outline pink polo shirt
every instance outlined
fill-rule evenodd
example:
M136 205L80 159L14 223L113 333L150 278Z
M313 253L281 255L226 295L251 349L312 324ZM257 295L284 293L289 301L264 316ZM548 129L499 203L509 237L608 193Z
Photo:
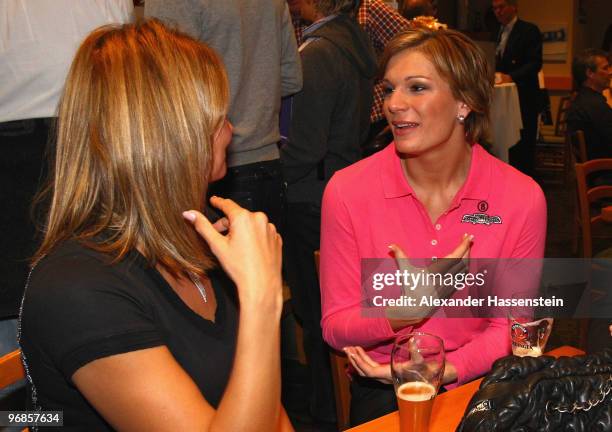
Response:
M546 222L546 202L541 188L529 177L490 155L479 145L473 145L471 164L466 182L458 192L448 210L433 223L403 174L400 159L393 144L380 152L337 172L330 180L324 194L322 208L320 276L322 304L322 325L324 339L335 349L356 345L363 346L376 362L388 363L395 333L385 318L366 318L361 315L360 258L390 258L388 245L396 243L412 258L445 257L458 245L464 233L474 234L470 258L542 258L545 244ZM457 369L459 385L487 372L494 361L511 352L507 319L461 318L431 318L402 331L418 330L438 335L444 340L447 358ZM461 222L465 214L484 213L502 218L500 224L476 224Z

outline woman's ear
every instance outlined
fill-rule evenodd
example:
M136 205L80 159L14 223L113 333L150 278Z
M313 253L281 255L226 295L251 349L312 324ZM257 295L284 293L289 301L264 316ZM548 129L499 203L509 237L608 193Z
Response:
M460 116L467 117L472 110L471 109L467 104L463 102L459 102L458 104L458 108L457 115Z

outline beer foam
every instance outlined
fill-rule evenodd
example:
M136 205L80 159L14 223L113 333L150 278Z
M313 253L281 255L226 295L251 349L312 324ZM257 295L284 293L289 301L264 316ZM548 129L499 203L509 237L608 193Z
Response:
M432 399L435 395L436 391L434 387L430 384L422 382L408 382L403 384L398 388L397 393L397 397L403 400L411 402L420 402Z

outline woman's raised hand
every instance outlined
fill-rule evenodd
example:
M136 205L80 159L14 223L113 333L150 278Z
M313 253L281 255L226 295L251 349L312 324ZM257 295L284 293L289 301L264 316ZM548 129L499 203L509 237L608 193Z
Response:
M208 219L199 212L194 210L190 210L183 213L184 217L192 223L196 230L208 244L213 254L217 257L223 268L237 286L241 304L261 304L271 300L282 303L282 280L281 275L282 253L282 241L273 224L269 223L266 214L259 212L250 212L241 207L231 200L212 196L210 203L225 214L227 221L222 224L227 227L227 235L220 234L218 226L213 226Z
M266 431L293 430L280 404L280 328L279 323L282 310L282 280L281 275L282 253L282 241L273 224L269 223L267 216L260 212L251 213L230 200L212 196L210 204L221 211L226 216L213 225L201 212L190 210L183 213L184 217L192 223L196 230L208 244L213 254L217 257L223 268L236 285L240 303L239 326L232 372L222 400L217 408L213 426L208 430L223 431ZM220 232L227 230L225 236Z
M393 252L399 271L433 273L438 273L444 275L449 274L453 275L468 271L468 262L473 235L464 234L461 240L453 251L442 259L434 261L427 268L421 269L412 266L406 253L396 244L389 245L389 249ZM426 317L431 315L437 307L431 306L413 307L388 307L385 312L392 329L396 331L410 325L416 325ZM454 286L422 284L418 286L404 287L404 294L410 296L418 295L419 297L446 298L452 295L454 291Z

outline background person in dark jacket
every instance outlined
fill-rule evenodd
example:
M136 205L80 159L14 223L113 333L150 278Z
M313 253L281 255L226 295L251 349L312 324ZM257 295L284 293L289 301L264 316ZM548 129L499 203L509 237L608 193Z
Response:
M535 25L517 18L518 0L492 0L493 11L501 26L498 36L496 55L496 72L500 73L501 83L514 82L517 86L523 126L520 143L510 149L509 155L511 164L526 174L533 177L535 161L535 150L538 116L542 102L538 79L538 74L542 67L542 37L539 28Z
M573 60L572 70L578 93L568 113L568 127L569 131L584 130L587 149L587 155L589 159L600 158L612 158L612 109L607 103L603 93L609 87L612 74L606 52L598 49L586 49Z
M367 35L359 26L353 15L358 6L358 0L301 0L301 17L314 23L304 31L304 41L300 47L304 79L303 90L293 97L289 142L281 148L281 160L286 187L286 231L285 235L287 280L291 289L294 308L304 327L304 346L311 374L310 411L314 418L331 423L335 415L328 351L322 339L320 323L321 315L319 286L312 253L319 248L321 201L324 188L333 173L357 161L360 154L360 146L367 137L372 98L372 87L376 69L376 57Z

